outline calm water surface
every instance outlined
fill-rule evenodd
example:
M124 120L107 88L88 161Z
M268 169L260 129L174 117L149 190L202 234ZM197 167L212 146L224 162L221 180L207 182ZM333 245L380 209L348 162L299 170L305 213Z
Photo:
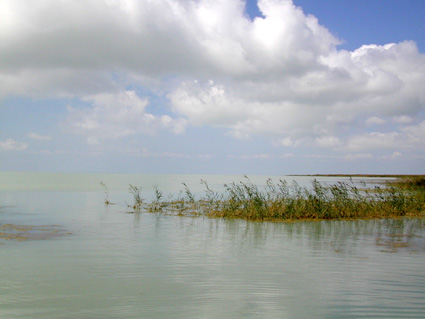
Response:
M243 180L241 176L145 175L98 174L0 173L0 226L10 224L48 226L62 234L45 240L0 240L0 318L287 318L425 318L425 220L414 219L293 223L253 223L244 221L168 216L145 213L129 214L125 203L133 200L126 190L129 183L144 186L143 196L149 200L153 197L152 185L157 185L165 194L178 192L185 181L194 192L202 193L201 178L205 178L216 191L225 183ZM103 206L104 194L99 181L103 181L110 187L110 199L117 205ZM250 177L257 184L265 183L267 176ZM310 178L296 177L300 185L308 185ZM275 181L284 177L272 176Z

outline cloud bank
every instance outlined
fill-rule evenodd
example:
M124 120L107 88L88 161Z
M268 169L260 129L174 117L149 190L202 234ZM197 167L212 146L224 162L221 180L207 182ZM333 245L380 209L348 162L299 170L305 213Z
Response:
M19 142L13 139L10 139L10 138L3 141L0 141L0 148L1 150L5 150L22 151L27 149L28 148L28 144L26 143Z
M351 52L338 49L339 40L312 15L307 15L290 0L258 0L258 7L263 16L251 20L245 12L245 3L241 0L158 0L154 1L118 0L57 1L49 0L3 0L0 4L0 97L15 95L36 97L77 98L82 104L69 106L68 124L72 131L85 135L89 144L95 144L104 139L118 139L129 135L150 134L163 129L181 134L188 126L225 128L234 138L249 138L257 135L268 136L271 142L282 148L305 146L342 152L371 152L379 148L391 152L404 152L424 147L425 128L425 57L412 41L383 45L367 44ZM151 96L160 96L164 105L152 104ZM159 112L150 112L147 108L158 108Z

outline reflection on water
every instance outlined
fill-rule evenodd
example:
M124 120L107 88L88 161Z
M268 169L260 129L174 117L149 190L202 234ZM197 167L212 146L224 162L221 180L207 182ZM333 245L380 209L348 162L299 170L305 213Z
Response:
M0 192L0 224L59 225L74 235L40 241L2 241L0 248L0 318L243 318L425 318L425 239L425 221L418 219L284 223L256 223L243 221L169 216L144 213L127 214L125 204L104 206L102 189L95 191L14 190ZM117 191L113 194L119 203L125 203L126 198Z

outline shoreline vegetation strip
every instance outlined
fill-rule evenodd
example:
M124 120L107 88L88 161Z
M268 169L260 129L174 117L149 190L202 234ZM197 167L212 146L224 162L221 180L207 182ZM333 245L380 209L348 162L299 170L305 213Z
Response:
M275 183L270 179L266 180L266 185L261 187L254 185L245 175L245 181L224 185L224 192L220 193L213 191L205 180L200 180L205 188L203 196L197 197L186 184L182 183L183 189L175 198L168 196L166 201L162 192L155 185L155 198L149 203L145 202L141 195L142 187L129 185L129 192L133 195L134 203L127 206L132 209L131 213L147 212L183 216L204 216L212 218L239 219L254 221L284 221L288 222L312 220L371 219L410 217L425 217L425 176L399 176L398 180L392 182L388 182L385 187L376 186L372 189L364 183L359 184L352 181L329 184L320 183L315 178L311 182L311 187L303 187L294 181L290 185L285 179ZM102 181L106 196L104 204L111 204L107 187Z

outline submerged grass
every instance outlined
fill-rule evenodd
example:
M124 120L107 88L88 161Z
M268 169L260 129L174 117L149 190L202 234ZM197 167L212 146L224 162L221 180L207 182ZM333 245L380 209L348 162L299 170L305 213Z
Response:
M382 187L377 186L373 189L368 188L364 184L360 189L353 181L347 182L340 182L330 185L325 185L314 179L311 183L311 187L302 187L294 181L290 184L284 180L274 183L270 178L266 182L266 186L259 188L246 177L245 181L237 183L224 184L224 193L220 194L213 191L205 180L200 181L205 187L205 195L197 199L187 185L183 183L184 190L179 193L177 199L164 200L163 194L155 186L155 199L149 204L144 204L143 209L149 212L191 216L198 215L217 218L242 219L257 221L286 221L309 220L393 218L400 217L425 217L425 179L413 182L407 181ZM134 209L140 211L143 202L140 194L141 188L130 185L130 191L134 197Z

